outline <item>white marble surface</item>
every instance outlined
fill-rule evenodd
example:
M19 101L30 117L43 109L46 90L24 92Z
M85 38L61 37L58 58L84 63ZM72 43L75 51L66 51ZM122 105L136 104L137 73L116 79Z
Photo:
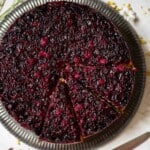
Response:
M101 147L97 148L97 150L110 150L142 134L148 131L150 132L150 72L150 29L149 25L150 21L150 11L147 10L150 9L150 0L128 0L124 1L120 0L114 0L118 7L123 7L124 2L125 4L130 3L133 9L136 12L138 19L137 23L131 22L132 25L135 29L140 37L142 37L146 40L146 44L142 44L145 55L147 67L147 75L146 86L143 98L140 106L134 117L123 131L110 141L101 146ZM0 150L9 150L7 149L12 148L15 150L35 150L35 149L19 141L3 127L1 123L0 124ZM147 140L145 143L136 148L136 150L149 150L150 144L150 140ZM3 10L2 9L3 12L12 4L13 0L7 0L6 4ZM106 2L109 0L103 0Z

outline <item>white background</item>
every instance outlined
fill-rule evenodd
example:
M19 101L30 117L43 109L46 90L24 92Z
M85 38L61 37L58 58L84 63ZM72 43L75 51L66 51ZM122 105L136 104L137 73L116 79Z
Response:
M146 86L144 95L139 109L134 117L125 129L118 135L112 140L101 146L101 147L97 148L97 150L110 150L121 144L122 144L135 137L140 135L145 132L150 131L150 76L147 76ZM130 3L133 9L136 13L138 18L138 22L135 23L131 22L132 25L136 30L139 36L144 38L146 40L147 44L142 45L143 47L143 52L144 50L147 66L147 72L149 72L150 70L150 56L148 52L150 52L150 11L148 11L148 8L150 8L150 0L125 0L127 1L119 0L114 0L118 6L122 7L124 3ZM0 150L9 150L7 149L12 148L15 150L34 150L34 148L30 147L27 145L21 142L18 143L18 139L11 134L3 127L1 123L0 124ZM148 140L142 145L135 149L137 150L149 150L150 144L150 140ZM13 0L6 0L5 6L3 10L2 9L3 13L13 2ZM106 2L109 0L103 0Z

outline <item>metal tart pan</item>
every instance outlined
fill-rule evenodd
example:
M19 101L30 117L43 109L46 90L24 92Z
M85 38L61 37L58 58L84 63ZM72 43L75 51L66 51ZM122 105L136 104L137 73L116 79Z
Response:
M137 34L128 22L114 10L104 3L98 0L67 0L65 1L86 5L90 7L95 9L108 18L118 29L125 39L127 44L130 49L131 56L134 64L137 69L137 72L135 76L135 83L132 95L131 94L131 99L128 104L122 116L111 125L103 131L88 138L82 143L62 144L52 143L40 140L38 136L37 136L32 132L20 126L8 113L0 100L0 120L3 125L14 135L29 145L39 149L45 150L49 149L50 150L76 150L93 149L98 146L105 143L112 138L117 135L120 131L124 129L127 124L133 117L141 101L145 85L145 73L146 71L145 66L145 62L143 52L139 42ZM0 41L7 31L10 26L14 23L16 19L23 15L26 12L36 7L44 4L48 2L57 1L61 0L31 0L22 4L5 17L5 19L1 22L0 27Z

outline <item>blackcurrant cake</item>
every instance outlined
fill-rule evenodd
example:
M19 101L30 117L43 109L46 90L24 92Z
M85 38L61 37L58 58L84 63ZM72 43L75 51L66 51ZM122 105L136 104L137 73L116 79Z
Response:
M88 138L107 129L112 125L124 114L132 95L135 81L135 77L137 68L134 65L131 57L130 50L124 38L117 27L106 17L99 12L87 6L71 2L59 1L61 2L49 2L43 5L37 7L25 13L13 23L3 37L0 44L0 100L12 118L14 118L23 128L27 129L37 135L40 140L55 143L71 143L82 142Z

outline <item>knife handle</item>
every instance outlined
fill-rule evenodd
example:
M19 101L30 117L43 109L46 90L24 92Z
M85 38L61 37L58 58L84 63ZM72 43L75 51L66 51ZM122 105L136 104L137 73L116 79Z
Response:
M125 143L126 144L121 145L118 147L112 150L131 150L141 144L145 141L150 137L150 132L147 132L139 136L134 139L132 139L132 140Z

